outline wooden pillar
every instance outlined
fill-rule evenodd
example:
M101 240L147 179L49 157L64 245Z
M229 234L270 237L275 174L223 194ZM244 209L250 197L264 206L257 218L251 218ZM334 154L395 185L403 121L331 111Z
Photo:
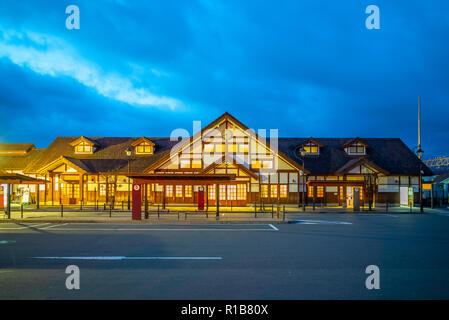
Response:
M46 182L44 185L44 205L46 205L47 201L47 187L48 183ZM44 175L44 178L47 182L48 178L47 180L47 175L48 174Z
M62 204L62 192L61 181L61 177L59 173L58 176L58 183L59 199L59 204Z
M98 201L100 200L100 176L101 175L97 174L97 183L96 198L95 200Z
M83 174L79 174L79 191L80 203L81 201L84 205L84 176Z
M116 173L114 183L114 192L113 201L114 205L115 205L117 198L116 200L117 196L117 186L118 176Z
M109 176L106 176L106 201L104 202L108 203L109 201L109 178L108 180Z
M54 195L55 183L54 179L55 180L54 174L50 174L51 184L51 202L53 207L54 203Z
M11 198L11 184L7 184L7 188L6 192L7 196L7 204L6 211L8 219L12 218L11 217L11 204L10 206Z
M144 196L145 214L149 213L148 212L148 183L145 183L144 186Z
M216 216L218 219L219 215L219 185L217 182L216 187L216 194L215 192L216 198Z
M162 209L165 209L166 205L166 186L164 183L163 187L162 202Z
M40 204L39 202L40 198L39 200L40 196L40 184L37 184L35 185L36 189L36 208L38 211Z
M208 211L209 199L209 185L207 184L205 189L206 205L206 211Z

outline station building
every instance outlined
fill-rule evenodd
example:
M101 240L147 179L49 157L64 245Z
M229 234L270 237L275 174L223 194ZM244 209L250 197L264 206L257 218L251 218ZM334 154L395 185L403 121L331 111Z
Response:
M419 193L420 165L422 176L430 176L433 172L398 138L361 138L357 137L341 138L287 138L265 137L250 129L227 112L197 133L187 138L149 137L57 137L46 149L38 149L32 144L0 144L0 170L4 173L14 173L43 180L42 184L17 184L11 187L12 201L32 203L39 201L41 205L73 205L99 203L119 204L128 201L132 179L139 179L146 182L141 195L151 204L196 204L200 187L205 191L207 205L215 206L217 198L221 206L243 206L257 204L301 204L303 200L309 205L336 206L351 206L354 188L359 188L362 204L381 205L386 203L397 205L411 201L418 202Z

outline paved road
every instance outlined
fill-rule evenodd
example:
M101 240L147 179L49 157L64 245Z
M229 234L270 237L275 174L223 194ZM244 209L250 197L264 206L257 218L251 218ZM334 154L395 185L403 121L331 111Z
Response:
M351 215L323 214L298 216L298 224L223 225L81 224L30 223L26 224L0 224L0 298L7 299L318 299L449 299L449 214L444 210L438 214L416 215ZM365 267L376 264L380 269L380 290L365 289ZM67 290L65 268L69 265L77 265L80 269L80 290Z

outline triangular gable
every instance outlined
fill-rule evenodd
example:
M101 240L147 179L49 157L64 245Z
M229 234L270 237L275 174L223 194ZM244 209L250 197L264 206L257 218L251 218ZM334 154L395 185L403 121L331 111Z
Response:
M230 114L226 112L221 116L208 125L188 139L186 139L182 142L176 145L176 149L172 152L168 153L160 159L147 168L144 172L149 172L159 168L180 152L191 146L195 149L195 144L202 141L204 137L208 137L213 130L223 129L222 126L230 124L242 132L249 137L251 142L253 138L258 143L271 150L269 141L264 139L244 125ZM309 172L304 169L296 162L291 159L278 149L277 151L277 157L281 159L292 167L298 170L303 170L307 173Z
M86 173L90 170L86 167L77 159L75 159L63 156L60 156L60 157L49 163L38 170L39 173L45 173L49 171L59 170L60 169L64 166L63 170L57 172L75 172L73 171L69 171L68 168L71 168L80 173Z
M131 146L135 147L136 146L140 145L141 143L146 142L150 144L151 146L155 146L155 144L149 139L145 137L142 137L138 139L131 144Z
M350 147L351 146L358 142L359 143L366 147L370 146L365 141L358 137L355 138L350 140L344 144L343 143L342 148Z
M229 163L229 164L234 166L238 168L244 172L251 177L257 180L259 179L258 175L254 172L240 163ZM213 163L211 164L202 171L201 173L207 174L208 173L214 169L228 163L225 160L225 157L223 157L223 162L219 163Z
M71 146L75 146L81 143L82 142L84 142L91 146L99 146L99 144L93 140L90 139L83 136L81 136L70 143Z
M364 157L359 158L353 159L349 161L335 172L337 174L342 174L351 173L351 170L361 166L366 168L377 173L381 173L385 175L389 175L388 171L380 167L371 161ZM361 174L364 172L359 172L357 173Z
M310 143L311 143L319 147L321 147L324 145L317 140L312 137L311 137L309 138L298 146L300 147L306 145Z

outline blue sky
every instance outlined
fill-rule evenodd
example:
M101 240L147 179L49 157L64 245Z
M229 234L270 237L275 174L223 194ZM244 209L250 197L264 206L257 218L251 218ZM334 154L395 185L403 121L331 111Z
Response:
M318 1L248 1L165 0L161 1L0 1L0 142L33 142L39 147L45 147L57 136L168 136L174 128L192 129L192 120L201 120L204 126L227 110L250 128L279 129L279 135L285 137L401 137L411 148L417 144L416 113L418 94L422 95L423 147L427 156L449 154L449 1ZM72 4L80 8L81 30L67 30L65 8ZM380 8L380 30L365 29L366 8L371 3Z

